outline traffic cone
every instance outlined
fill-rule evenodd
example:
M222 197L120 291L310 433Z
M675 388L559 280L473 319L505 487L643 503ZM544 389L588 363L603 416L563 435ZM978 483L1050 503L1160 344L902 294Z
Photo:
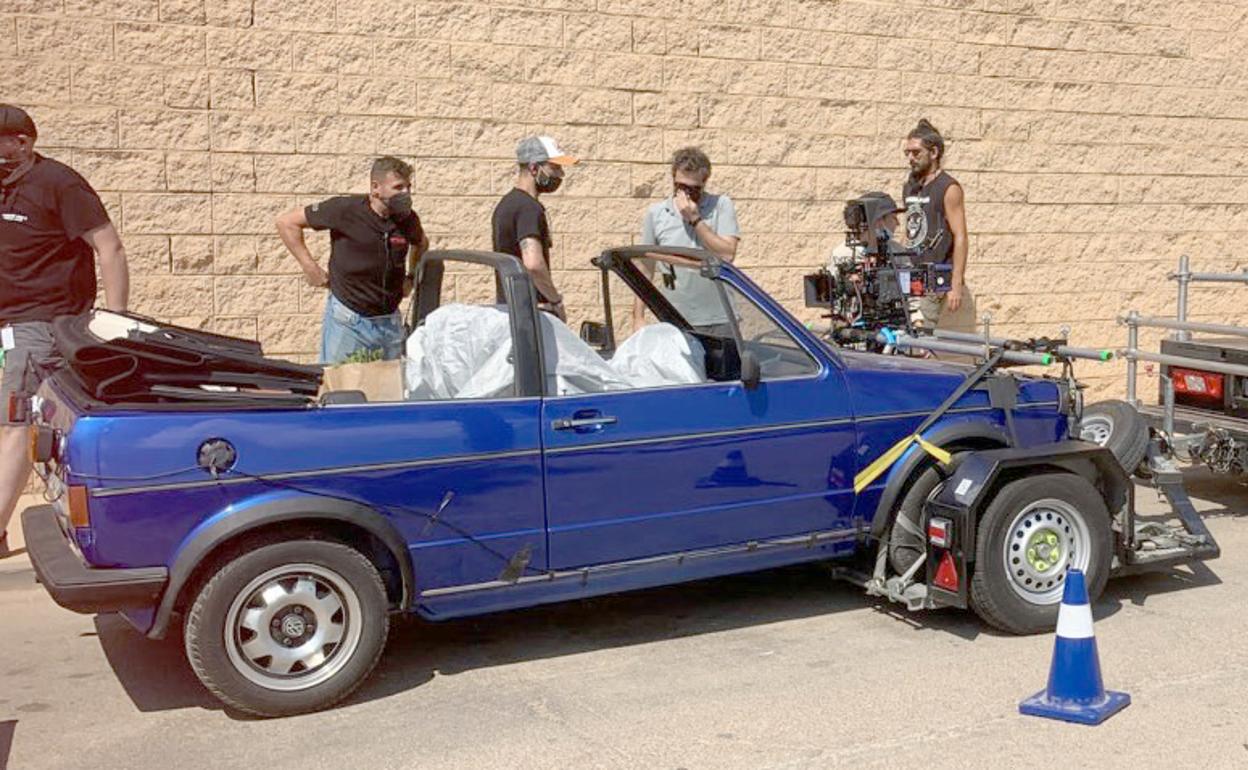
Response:
M1131 703L1127 693L1104 690L1093 628L1093 620L1083 572L1072 568L1067 574L1063 598L1059 611L1054 651L1047 689L1020 702L1019 713L1090 725L1099 724Z

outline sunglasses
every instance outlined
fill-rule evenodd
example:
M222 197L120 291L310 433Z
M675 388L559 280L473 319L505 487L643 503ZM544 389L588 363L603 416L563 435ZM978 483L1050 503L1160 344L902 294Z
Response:
M700 198L703 192L704 188L701 186L688 185L677 182L673 184L678 191L682 191L693 201L697 202Z

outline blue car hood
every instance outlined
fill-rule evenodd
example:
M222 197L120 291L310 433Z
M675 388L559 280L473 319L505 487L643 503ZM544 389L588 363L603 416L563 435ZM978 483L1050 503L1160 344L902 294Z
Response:
M974 369L972 365L906 357L838 350L836 354L842 363L851 394L855 415L859 418L892 414L933 411L954 391ZM1019 404L1052 403L1056 412L1059 387L1054 381L1015 373L1019 383ZM988 394L982 390L971 390L958 401L957 408L988 406Z

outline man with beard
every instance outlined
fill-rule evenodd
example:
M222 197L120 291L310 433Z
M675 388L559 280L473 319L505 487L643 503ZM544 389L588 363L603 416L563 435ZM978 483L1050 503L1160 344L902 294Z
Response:
M539 201L541 195L555 192L563 181L564 167L576 164L577 159L559 148L554 139L548 136L531 136L519 141L516 152L518 169L514 186L497 204L492 215L492 231L493 251L514 256L521 261L531 277L539 302L539 308L566 322L567 318L562 296L554 284L550 268L550 250L552 243L545 208ZM501 282L496 278L496 291L499 301L503 302Z
M411 188L412 166L396 158L388 156L377 159L371 167L369 195L340 196L289 211L278 217L275 225L284 244L300 265L310 286L330 288L324 312L320 357L323 364L339 364L358 352L378 352L387 360L400 357L403 341L403 327L399 311L400 300L410 291L416 262L429 246L418 215L412 210ZM303 229L330 230L332 244L327 271L319 266L307 249Z
M32 468L27 451L28 410L23 402L36 392L43 379L64 365L53 341L53 320L84 313L94 305L97 292L94 254L98 256L108 310L125 311L128 299L128 271L124 247L98 195L85 179L67 166L33 151L38 132L30 115L16 106L0 104L0 343L0 510L0 559L10 554L6 528Z
M904 152L910 167L910 175L903 188L903 198L906 208L905 231L908 246L920 250L916 262L952 264L951 289L945 294L932 294L922 297L918 304L918 312L924 327L974 332L976 322L973 296L965 282L968 247L963 188L953 177L943 170L945 147L943 137L930 122L923 118L908 135Z

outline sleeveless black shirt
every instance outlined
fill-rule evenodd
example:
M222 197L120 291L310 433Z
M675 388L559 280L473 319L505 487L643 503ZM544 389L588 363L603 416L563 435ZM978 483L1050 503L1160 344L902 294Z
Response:
M944 206L945 195L949 187L958 183L952 176L942 170L937 176L925 185L915 179L908 179L903 188L903 198L906 209L905 229L909 245L919 249L918 263L948 263L952 256L953 234L949 228Z

